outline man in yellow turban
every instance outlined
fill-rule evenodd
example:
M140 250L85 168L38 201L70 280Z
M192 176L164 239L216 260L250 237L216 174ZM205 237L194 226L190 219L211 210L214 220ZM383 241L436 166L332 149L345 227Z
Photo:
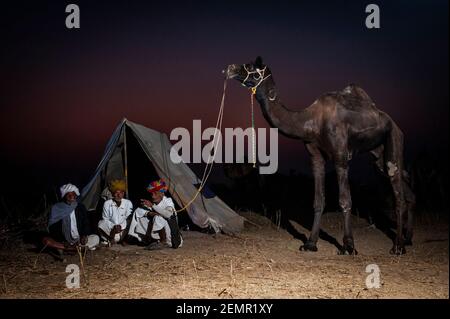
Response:
M101 235L103 245L108 245L108 246L123 240L126 234L127 223L127 219L132 212L133 208L132 202L124 198L126 188L126 184L124 180L112 180L108 186L113 198L105 201L103 208L102 218L98 224L99 231Z

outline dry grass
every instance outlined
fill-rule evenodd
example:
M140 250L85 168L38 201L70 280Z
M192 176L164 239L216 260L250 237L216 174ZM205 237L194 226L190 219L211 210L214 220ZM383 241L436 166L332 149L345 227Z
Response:
M80 289L68 289L65 285L67 264L80 262L79 255L68 256L64 262L55 261L48 255L28 251L29 247L22 244L15 251L5 250L0 251L0 297L7 298L448 298L448 225L435 225L416 230L414 247L409 248L407 256L389 256L391 241L377 229L368 228L365 222L354 217L355 241L360 254L356 256L337 256L335 246L320 239L318 253L298 252L301 242L262 217L249 213L245 214L252 222L240 236L210 235L194 232L184 232L184 246L178 250L147 251L135 246L115 247L96 251L85 256ZM339 214L325 214L322 228L340 241L342 234L342 222ZM366 289L366 265L376 263L381 269L381 289ZM299 232L309 234L300 226L293 223Z

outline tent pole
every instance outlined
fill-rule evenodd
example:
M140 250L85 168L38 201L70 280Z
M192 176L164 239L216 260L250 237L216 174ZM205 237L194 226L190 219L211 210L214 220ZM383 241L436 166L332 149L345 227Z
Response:
M129 199L128 184L128 163L127 144L127 139L126 130L126 126L125 124L124 131L124 167L124 172L126 191L126 198Z

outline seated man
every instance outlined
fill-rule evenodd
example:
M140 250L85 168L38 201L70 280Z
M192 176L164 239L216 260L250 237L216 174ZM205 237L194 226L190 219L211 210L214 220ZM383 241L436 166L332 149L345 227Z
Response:
M88 213L83 204L77 202L77 198L80 194L78 189L75 185L69 184L65 184L60 189L62 201L52 206L50 214L48 229L53 240L63 243L67 246L81 245L86 247L91 250L94 250L99 243L99 236L90 233L90 229Z
M142 207L136 208L133 214L130 225L128 233L127 242L130 243L136 243L141 246L147 246L150 242L148 231L149 224L151 225L150 220L154 218L150 214L150 209L141 204Z
M127 223L127 219L130 215L133 207L132 203L128 199L124 199L125 189L125 181L121 180L115 180L110 183L110 188L113 198L105 201L103 208L102 218L98 224L99 231L101 235L103 245L110 245L123 240L126 234Z
M151 238L155 241L145 249L154 250L169 247L177 248L182 246L183 241L179 232L174 204L171 198L166 197L165 194L168 188L165 182L161 179L153 182L147 187L147 191L151 193L152 201L142 199L141 201L143 206L148 209L147 215L153 220L148 226ZM172 237L176 235L176 239Z

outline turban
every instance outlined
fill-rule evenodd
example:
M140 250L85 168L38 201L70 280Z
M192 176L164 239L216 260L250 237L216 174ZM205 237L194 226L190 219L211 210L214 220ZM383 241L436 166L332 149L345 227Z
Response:
M126 189L126 185L124 180L114 180L110 182L109 190L110 188L111 193L113 193L118 190L123 191L127 190Z
M155 181L151 182L147 188L147 191L151 193L159 191L159 192L164 193L168 190L168 187L163 179L162 179Z
M78 197L80 194L79 190L75 185L68 183L70 184L66 184L60 187L61 197L62 198L64 198L66 194L71 192L75 192Z

